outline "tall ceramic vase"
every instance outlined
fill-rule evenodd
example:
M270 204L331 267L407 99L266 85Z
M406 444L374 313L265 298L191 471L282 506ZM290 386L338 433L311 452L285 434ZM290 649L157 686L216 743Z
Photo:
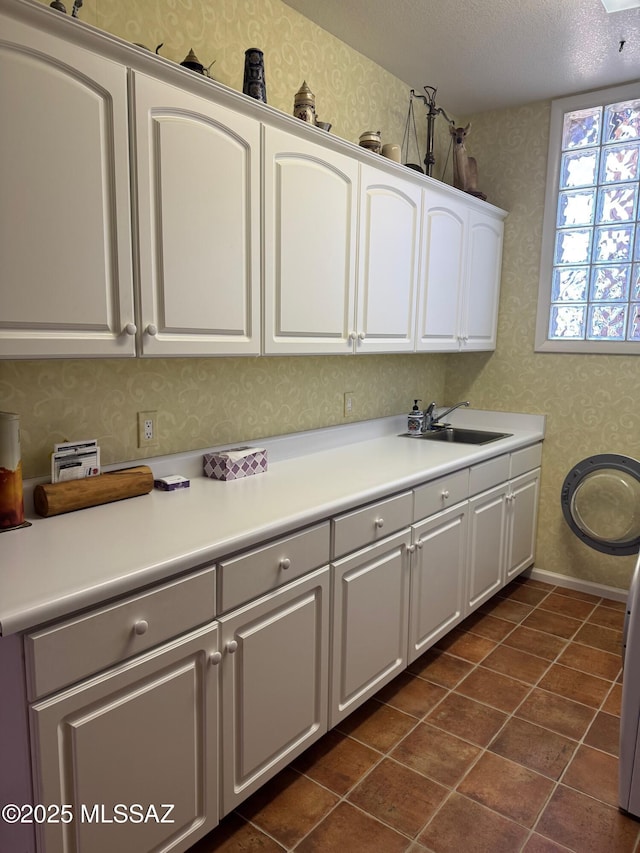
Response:
M0 531L6 530L22 526L24 522L23 488L20 445L19 422L19 415L12 413L0 412Z
M267 103L264 61L264 55L262 51L256 48L250 48L245 53L245 59L243 89L243 93L260 101Z

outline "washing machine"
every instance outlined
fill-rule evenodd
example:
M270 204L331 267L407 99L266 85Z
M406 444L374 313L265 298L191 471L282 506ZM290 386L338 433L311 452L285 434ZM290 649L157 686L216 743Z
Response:
M562 488L561 501L564 517L575 534L587 545L603 553L621 556L638 555L629 590L625 614L622 649L623 669L623 682L620 733L619 781L619 805L621 810L640 819L640 462L632 458L615 454L602 454L585 459L573 468L566 477Z

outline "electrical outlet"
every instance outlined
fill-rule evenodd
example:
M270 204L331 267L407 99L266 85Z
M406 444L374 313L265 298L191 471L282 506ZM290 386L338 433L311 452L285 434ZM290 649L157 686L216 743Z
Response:
M157 411L148 411L146 412L138 412L138 447L158 446L157 425Z
M344 397L344 417L349 417L353 415L355 411L355 400L353 392L345 392Z

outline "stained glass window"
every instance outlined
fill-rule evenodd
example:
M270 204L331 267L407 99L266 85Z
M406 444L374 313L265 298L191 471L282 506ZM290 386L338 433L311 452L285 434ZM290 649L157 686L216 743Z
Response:
M558 172L557 199L548 336L549 341L640 341L640 98L563 112L560 160Z

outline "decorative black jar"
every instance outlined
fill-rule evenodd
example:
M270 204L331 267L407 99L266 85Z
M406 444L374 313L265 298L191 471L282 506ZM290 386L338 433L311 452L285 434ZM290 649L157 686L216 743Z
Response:
M264 55L262 51L256 48L250 48L245 53L245 59L243 89L243 93L267 104L264 59Z

